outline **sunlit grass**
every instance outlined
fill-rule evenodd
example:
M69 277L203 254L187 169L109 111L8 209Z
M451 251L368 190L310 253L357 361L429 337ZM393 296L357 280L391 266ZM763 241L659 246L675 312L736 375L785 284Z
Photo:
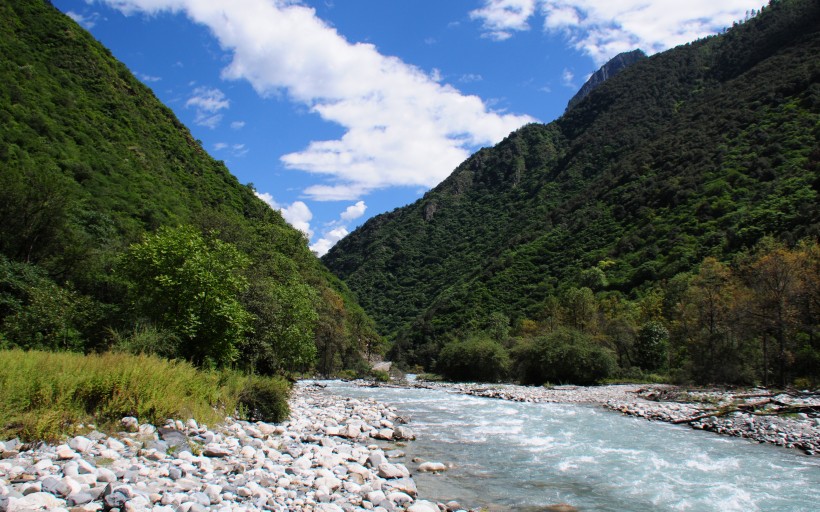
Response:
M246 413L249 390L257 389L262 382L266 388L275 390L273 397L268 400L276 403L276 416L264 419L280 422L288 414L286 402L289 386L283 379L249 376L233 371L201 371L186 362L164 360L154 356L118 354L87 355L16 350L0 351L0 438L18 436L27 440L53 440L70 433L80 424L94 423L100 428L113 427L123 416L135 416L142 422L163 424L167 418L182 419L194 418L199 422L211 425L221 422L226 416Z

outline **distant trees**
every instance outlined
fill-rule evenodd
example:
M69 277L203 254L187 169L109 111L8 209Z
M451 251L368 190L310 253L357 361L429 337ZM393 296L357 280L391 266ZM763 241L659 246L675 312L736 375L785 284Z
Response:
M790 248L767 237L758 246L727 263L706 256L694 273L682 273L667 281L656 282L631 300L616 292L593 292L588 288L569 288L547 298L535 316L516 320L511 338L496 339L497 322L489 321L486 328L446 344L438 356L437 369L450 379L498 381L505 351L509 358L509 378L530 384L553 383L589 384L612 378L635 379L666 379L703 384L711 383L785 385L795 382L815 386L820 380L820 299L820 247L817 241L806 240ZM503 318L499 312L489 318Z

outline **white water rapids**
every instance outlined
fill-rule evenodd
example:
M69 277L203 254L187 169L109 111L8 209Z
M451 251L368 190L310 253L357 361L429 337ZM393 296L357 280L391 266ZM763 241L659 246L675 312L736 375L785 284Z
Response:
M438 390L357 386L339 381L328 381L327 392L357 398L369 397L397 407L400 413L412 416L411 426L419 438L400 448L408 454L400 461L413 471L421 498L442 501L455 500L468 507L487 507L492 510L534 510L551 504L568 503L583 511L820 511L820 459L789 450L669 424L628 417L594 406L583 405L519 403L460 395ZM454 465L449 471L435 475L414 472L413 457Z

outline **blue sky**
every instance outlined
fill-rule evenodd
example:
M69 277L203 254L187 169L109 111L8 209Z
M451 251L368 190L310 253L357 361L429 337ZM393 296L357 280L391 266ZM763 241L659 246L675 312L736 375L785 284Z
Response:
M224 161L242 183L253 183L259 195L308 236L312 249L320 255L369 217L410 203L441 181L474 150L495 144L526 122L550 122L561 115L569 99L597 67L619 52L639 48L650 54L720 31L762 4L761 0L690 0L686 2L633 0L159 0L53 0L54 5L84 26L175 112L214 157Z

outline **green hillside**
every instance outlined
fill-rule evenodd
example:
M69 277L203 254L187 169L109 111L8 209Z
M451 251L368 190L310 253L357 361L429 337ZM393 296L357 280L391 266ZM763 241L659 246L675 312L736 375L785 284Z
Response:
M256 196L251 186L240 184L222 162L212 159L166 106L88 33L44 0L18 0L0 4L0 257L0 345L45 349L100 350L117 345L185 357L201 364L231 364L266 372L308 369L317 361L322 372L357 364L365 343L377 339L370 321L341 282L330 274L308 249L306 239Z
M820 234L820 146L820 4L810 0L773 1L760 14L718 36L700 40L639 61L604 83L553 123L525 125L496 146L478 151L418 202L372 219L337 244L322 260L349 285L383 334L394 340L393 358L432 369L442 366L442 347L502 329L495 339L511 355L532 354L519 346L568 326L585 333L593 345L617 356L621 371L636 365L640 327L655 320L671 333L666 370L689 368L689 375L697 374L694 348L686 345L699 337L682 334L674 308L682 303L672 287L686 288L707 259L730 264L733 278L741 279L767 251L790 251L799 240L815 240ZM803 284L799 317L787 338L779 329L782 350L776 356L790 363L793 376L816 372L799 368L799 350L817 351L817 301ZM571 321L579 298L588 297L595 325ZM770 362L752 370L734 380L768 379ZM766 331L761 329L747 335L756 358ZM625 334L614 334L618 307L624 310ZM704 381L731 377L707 376Z

